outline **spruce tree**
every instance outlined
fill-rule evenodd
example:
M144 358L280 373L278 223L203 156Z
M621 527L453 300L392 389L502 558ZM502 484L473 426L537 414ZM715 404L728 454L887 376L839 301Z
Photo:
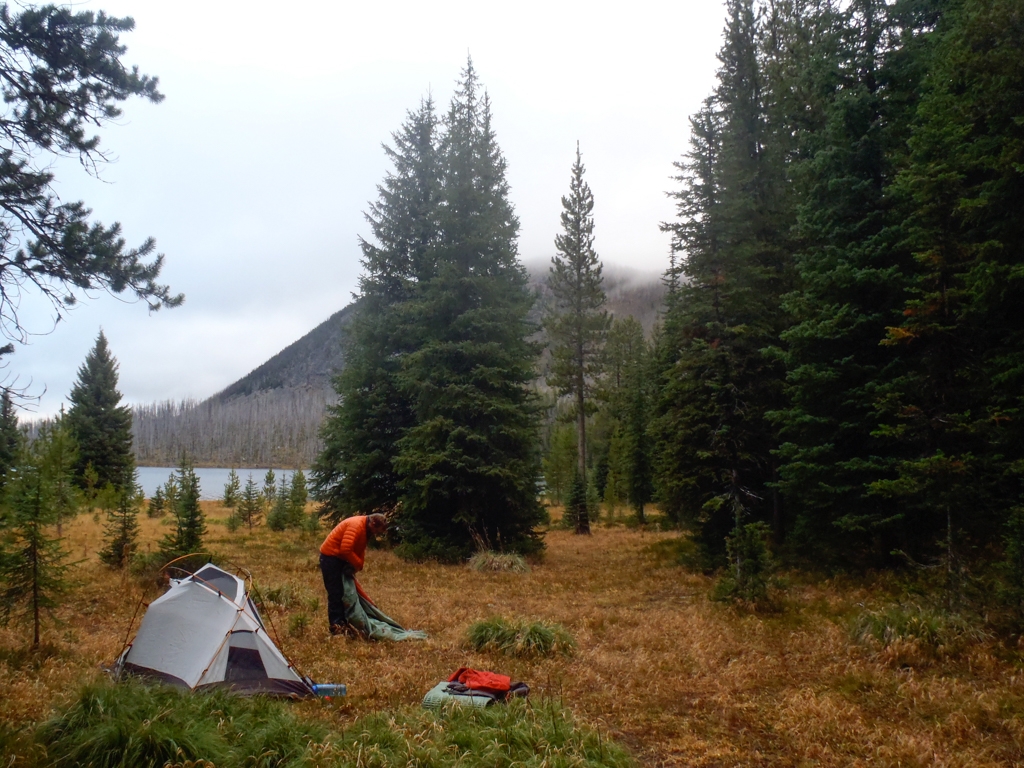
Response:
M361 241L363 271L355 316L345 335L345 368L333 383L340 400L330 408L320 433L324 448L312 467L312 493L321 504L321 513L335 521L360 511L396 504L400 496L399 479L393 464L398 452L397 442L412 423L412 405L397 383L403 357L412 347L403 305L411 298L415 286L433 273L431 249L437 242L440 182L436 137L437 125L433 102L426 98L392 137L394 146L383 148L393 168L378 188L379 196L366 215L373 238Z
M305 475L302 470L298 468L292 475L287 497L288 505L288 527L301 527L305 516L305 509L308 498L308 493Z
M237 513L241 523L247 526L251 532L255 525L257 525L262 514L264 502L256 482L250 473L241 495Z
M237 473L234 468L230 468L229 478L224 487L223 506L230 508L234 508L238 502L241 490L241 484Z
M439 235L427 258L435 273L417 283L415 295L403 306L414 334L415 350L404 356L400 380L403 393L411 404L414 422L398 441L398 454L393 461L402 489L401 529L408 555L460 558L476 546L528 551L540 546L533 528L544 516L536 494L541 465L538 448L538 409L529 385L535 376L536 345L530 342L527 314L533 302L516 248L518 222L509 200L504 161L494 134L489 97L480 94L480 85L470 60L446 116L440 150L442 180Z
M50 537L49 531L56 522L54 503L55 476L48 465L47 455L50 451L50 432L43 432L32 445L23 447L14 472L5 490L5 506L8 512L4 549L0 554L0 620L6 623L13 617L21 617L30 622L33 628L33 647L40 646L42 614L51 613L59 606L59 599L68 591L66 553L59 538Z
M147 509L147 515L151 518L160 518L164 516L167 508L167 504L162 485L158 486L150 500Z
M104 538L105 546L99 553L100 561L116 569L123 569L129 565L137 549L139 528L138 515L142 500L142 492L138 484L138 473L133 467L121 481L115 508L108 512Z
M890 188L906 158L907 140L929 54L934 10L926 5L902 3L891 9L873 0L860 0L844 9L823 7L805 20L817 50L817 61L801 70L799 90L823 95L813 107L821 120L802 134L804 154L794 171L801 197L796 229L802 247L796 252L797 289L783 299L793 325L780 336L779 355L787 368L787 405L771 416L781 432L779 486L791 508L793 546L835 559L884 562L893 549L905 546L903 532L918 526L906 518L903 503L869 490L874 482L892 478L899 448L881 429L877 405L903 365L894 349L881 344L887 327L900 324L906 298L905 274L912 263L908 249L899 242L899 222L907 213L896 210Z
M265 475L262 488L263 510L264 515L268 517L274 505L278 492L277 480L274 472L271 467Z
M18 419L9 388L2 388L2 395L0 395L0 493L6 483L9 470L14 467L19 454L21 437L18 426Z
M658 485L661 503L668 515L694 529L707 554L724 561L726 537L737 521L727 510L738 487L746 514L763 519L781 520L781 503L774 489L777 431L767 416L783 405L784 369L775 357L765 353L788 323L780 298L792 286L789 234L793 215L786 176L785 153L768 150L776 140L788 146L789 126L773 124L771 96L764 69L766 39L752 0L729 0L716 92L692 120L691 151L679 165L682 188L676 195L679 220L664 227L673 234L673 261L668 277L670 291L657 367L662 381L655 425Z
M561 223L563 232L555 237L557 255L553 258L547 285L554 296L554 306L544 323L551 348L552 360L548 382L559 394L570 396L572 403L571 415L576 420L578 460L577 472L582 482L586 483L587 464L586 449L586 423L588 414L594 411L593 395L600 370L601 354L611 320L604 308L606 298L603 288L602 266L594 247L593 195L583 177L585 172L578 144L572 172L569 195L562 197ZM590 533L586 508L575 519L577 535Z
M108 485L118 489L134 464L132 449L132 416L130 408L120 404L121 395L117 388L117 360L111 355L105 335L100 331L94 346L79 369L77 379L68 398L71 403L67 416L68 424L78 446L78 455L75 467L77 481L81 487L85 487L85 471L90 465L96 474L96 488L101 489Z
M44 438L46 469L53 482L53 512L55 517L58 537L62 536L64 522L76 514L80 501L80 493L74 483L74 468L78 452L77 446L68 426L68 421L62 406L59 414L52 422L41 429L39 437Z
M1024 80L1020 36L1024 23L1019 4L993 0L970 0L952 7L938 26L936 48L910 140L910 160L891 186L891 194L900 204L900 232L915 261L906 271L907 298L898 321L888 328L885 342L901 359L900 375L889 380L878 403L879 432L889 437L898 449L893 477L874 481L871 491L896 500L904 517L900 544L923 554L942 554L952 594L959 594L959 564L969 544L998 540L1007 514L1007 499L1020 494L1023 430L1018 426L1021 398L1024 325L1019 303L1024 232L1018 211L1024 187L1020 172L1024 151L1024 131L1021 126Z
M204 536L206 532L205 516L199 503L200 495L200 486L191 461L187 456L183 456L178 469L174 484L176 488L176 502L173 509L176 519L175 533L166 535L161 544L161 551L164 556L171 559L198 552L202 549Z

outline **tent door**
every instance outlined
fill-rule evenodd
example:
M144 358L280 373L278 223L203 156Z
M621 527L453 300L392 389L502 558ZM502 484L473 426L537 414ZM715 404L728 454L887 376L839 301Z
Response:
M225 682L240 682L267 679L267 672L251 631L238 631L233 633L229 644L225 675Z

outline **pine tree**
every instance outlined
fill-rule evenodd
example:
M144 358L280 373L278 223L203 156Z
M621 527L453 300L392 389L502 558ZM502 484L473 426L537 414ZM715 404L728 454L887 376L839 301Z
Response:
M250 531L257 525L262 514L264 500L255 481L250 473L241 496L237 512L240 522L248 527Z
M480 85L470 60L446 116L440 150L442 177L439 237L427 256L435 274L417 283L415 296L403 306L414 334L414 349L402 359L401 388L412 407L414 421L398 442L398 453L392 464L398 474L402 493L401 528L407 554L456 559L478 546L524 551L540 546L533 528L544 516L537 495L540 461L538 446L538 407L530 388L538 349L528 340L527 314L533 302L516 249L518 222L508 198L505 164L494 135L489 97L479 95Z
M272 468L267 471L264 478L262 490L262 495L265 507L263 513L268 514L273 506L277 496L278 490L276 477Z
M59 414L52 423L42 427L39 437L44 438L46 469L53 482L53 511L56 522L58 539L63 535L63 523L76 514L80 500L80 494L74 484L74 471L78 450L71 432L62 406Z
M333 384L339 396L338 404L330 407L321 431L323 449L312 467L312 493L321 504L321 513L334 521L362 510L394 505L400 497L399 480L393 463L398 451L397 443L413 421L410 399L400 391L397 379L404 355L411 349L410 335L403 309L417 283L433 274L431 250L437 242L440 180L436 141L437 121L432 100L426 98L392 137L394 146L384 148L393 169L378 188L379 197L366 216L373 240L361 240L363 270L356 312L345 340L346 366Z
M3 129L0 135L0 232L0 260L4 265L0 291L0 335L24 343L29 334L18 318L34 291L50 305L56 323L80 298L105 291L120 295L125 292L147 302L152 310L180 305L184 297L171 295L167 286L157 284L163 260L151 238L135 248L127 247L119 222L106 226L92 219L92 211L81 201L66 200L55 182L55 169L64 166L57 158L73 159L94 174L112 156L100 147L100 137L92 132L122 116L119 104L135 95L156 103L164 98L157 89L157 79L142 74L122 60L126 49L119 36L135 28L133 20L61 5L4 5L0 6L0 79L7 84Z
M178 503L180 495L180 489L177 478L172 472L169 476L163 487L163 494L165 501L165 510L172 514L177 515Z
M543 460L543 467L547 498L551 503L562 504L568 492L573 477L578 471L576 440L575 429L563 424L556 424L552 430L547 453Z
M224 487L223 506L230 508L234 508L238 502L241 489L241 485L240 480L234 468L230 468L229 478Z
M138 484L138 473L133 467L119 485L116 507L108 512L104 538L106 545L99 553L100 560L113 568L122 569L129 565L137 549L139 528L138 515L142 500L142 492Z
M6 488L5 502L8 512L6 546L0 557L0 620L6 623L13 617L21 616L31 622L33 629L33 648L40 645L42 614L51 613L59 606L59 598L68 591L66 553L63 549L59 538L51 538L47 533L56 521L54 506L54 477L47 467L47 455L50 449L50 434L42 434L33 444L22 448L16 468Z
M308 499L308 494L305 475L302 470L298 469L292 475L287 497L288 505L288 527L300 527L304 521L306 504Z
M276 496L273 505L271 506L266 518L267 526L272 530L278 532L286 530L289 525L291 516L290 513L289 496L284 492L285 484L285 476L282 474L281 490Z
M161 550L164 556L171 559L198 552L202 549L206 529L205 516L199 504L200 494L200 486L192 464L187 456L183 456L174 483L177 489L175 505L173 509L176 519L175 533L164 536L161 546Z
M101 489L108 484L119 489L129 469L134 467L131 427L132 417L130 407L120 405L121 395L117 388L117 361L110 353L106 336L100 331L95 345L78 371L78 376L69 396L71 407L67 415L68 424L78 446L78 455L75 468L80 487L84 487L84 472L90 465L97 475L97 488Z
M600 368L601 354L611 320L604 308L606 298L603 288L602 266L594 247L593 195L583 177L584 169L578 144L568 197L562 196L561 224L564 231L555 238L557 254L552 260L548 284L554 298L555 307L544 323L551 347L552 361L548 383L560 394L570 396L577 427L578 474L584 484L587 471L586 446L586 423L588 414L596 410L593 397ZM576 534L590 533L586 510L582 509L581 515L576 518Z
M147 509L147 515L151 518L159 518L163 517L167 509L167 503L162 486L158 486L150 500Z

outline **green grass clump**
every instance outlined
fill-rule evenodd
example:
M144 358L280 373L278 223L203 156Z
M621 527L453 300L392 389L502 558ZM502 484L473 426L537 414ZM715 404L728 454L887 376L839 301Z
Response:
M293 768L308 765L309 743L323 741L327 730L320 725L300 722L284 703L262 697L241 698L222 691L194 694L167 687L130 680L116 684L107 682L85 686L76 702L38 728L37 739L45 748L48 766L71 766L153 768L204 760L223 768Z
M471 569L478 571L525 573L529 572L530 568L523 556L515 553L501 553L490 551L481 551L474 554L467 563Z
M83 689L78 700L37 729L38 755L46 766L90 766L94 768L162 768L166 766L205 765L220 768L293 768L326 764L343 768L387 768L406 765L470 768L525 766L586 766L590 768L630 768L635 764L625 749L596 731L576 723L570 711L550 700L533 705L522 698L485 709L450 705L437 712L414 708L372 714L359 719L340 734L329 734L324 726L301 721L286 703L263 698L241 698L222 692L192 694L175 689L130 681L120 684L93 684ZM15 732L0 727L0 754L25 752L25 745Z
M569 655L575 651L575 642L566 629L560 625L536 622L509 621L499 616L472 623L467 630L467 639L470 646L476 651L494 651L507 655L523 657L550 656L556 654Z
M635 764L624 748L591 729L577 724L568 710L551 701L532 705L524 699L514 699L507 704L483 708L448 705L437 713L420 709L375 714L362 718L336 741L313 748L314 756L321 764L367 768L392 768L396 766L419 766L473 768L496 768L556 766L598 768L630 768Z
M986 640L987 634L964 616L912 603L890 605L878 610L868 610L855 617L850 631L854 639L860 642L874 642L885 648L899 642L911 641L937 652L955 652L970 644Z

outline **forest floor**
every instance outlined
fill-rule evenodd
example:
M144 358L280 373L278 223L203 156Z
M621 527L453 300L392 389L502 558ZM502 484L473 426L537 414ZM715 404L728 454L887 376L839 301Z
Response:
M572 709L579 719L626 746L642 766L1024 766L1024 669L1018 651L982 638L949 657L915 653L913 648L878 649L853 642L849 628L853 616L887 599L877 586L831 582L809 584L793 576L779 612L760 614L709 601L712 579L683 570L673 556L678 534L598 525L590 538L555 529L546 533L547 553L526 573L478 572L465 567L407 563L385 550L370 550L360 581L379 607L407 627L427 630L429 640L396 644L329 637L317 553L322 534L226 531L226 510L207 502L209 548L225 561L247 568L266 598L265 609L285 654L314 681L347 683L349 695L326 705L320 701L296 703L297 712L343 729L368 712L418 705L427 690L461 666L490 669L529 683L534 698L552 697ZM64 527L66 546L77 563L70 574L74 586L58 614L61 624L48 626L42 651L28 652L29 628L15 625L0 630L0 727L23 728L42 720L75 697L81 684L96 679L121 650L135 607L160 595L160 588L106 568L97 561L103 526L93 515L83 515ZM557 622L574 636L578 649L573 656L526 660L470 651L464 639L467 625L490 616ZM142 550L153 550L171 522L142 518Z

